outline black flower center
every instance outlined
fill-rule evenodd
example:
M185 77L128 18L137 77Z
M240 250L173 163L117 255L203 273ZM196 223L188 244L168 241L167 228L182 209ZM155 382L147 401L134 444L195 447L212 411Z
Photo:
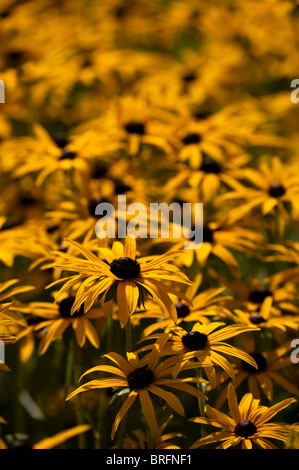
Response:
M48 234L52 234L53 233L59 229L59 225L52 223L50 223L47 228L46 231Z
M175 304L176 309L177 313L177 317L180 318L185 318L190 312L189 306L188 305L181 302L179 302Z
M199 120L205 120L209 118L212 114L211 112L198 111L194 113L193 112L193 116Z
M200 134L196 133L188 133L182 140L182 141L184 145L188 145L200 143L201 139L201 138Z
M128 123L124 126L124 127L127 133L128 132L129 134L133 134L144 135L145 133L145 125L141 122L132 121Z
M208 340L208 336L204 334L197 331L192 331L182 337L182 341L183 345L189 349L194 350L203 349L206 345Z
M153 382L154 378L154 374L152 370L147 368L147 366L142 366L144 367L137 368L128 374L127 379L130 390L139 389L145 388L146 387Z
M116 182L115 185L114 191L115 195L125 194L126 193L131 190L131 188L130 186L125 184L125 183L120 182Z
M272 197L277 198L283 196L286 192L286 188L285 190L284 186L279 183L275 183L271 185L269 189L269 195Z
M208 225L204 224L203 227L203 242L212 243L214 240L213 236L213 232L214 232Z
M104 199L98 198L100 199L91 199L88 204L88 210L91 216L94 217L99 217L99 216L95 214L96 209L98 205L106 201L102 200Z
M255 361L258 367L258 369L257 369L250 364L245 361L241 360L241 365L244 370L248 372L256 374L265 370L267 366L267 362L265 358L262 354L255 352L250 354L250 355Z
M54 137L54 141L58 147L62 149L66 147L69 143L69 141L64 132L58 132Z
M66 245L61 245L58 247L58 251L65 253L68 251L68 246Z
M251 315L249 319L253 324L257 325L266 321L260 314L256 313L255 313Z
M77 157L77 153L75 152L70 151L66 149L63 149L62 155L60 156L59 160L73 160Z
M128 257L120 257L122 258L115 259L111 262L110 266L110 270L113 274L119 278L124 279L132 279L137 277L140 273L140 265L137 261L132 259Z
M249 295L249 301L256 303L263 303L264 300L268 297L273 295L271 291L267 289L257 289L252 291L251 291Z
M202 164L200 168L200 170L205 172L206 173L212 173L216 174L220 173L221 169L219 164L211 158L209 156L205 156L203 159Z
M96 162L93 168L92 174L92 178L94 179L98 179L103 178L106 176L108 170L107 165L104 161L99 160L99 161Z
M80 308L80 309L72 314L71 316L71 309L75 300L75 297L71 296L69 297L64 299L58 304L59 306L59 312L62 318L71 318L81 316L84 314L84 309L82 304Z
M240 437L244 437L244 438L252 436L257 430L256 426L250 421L246 419L243 419L237 424L234 431L236 435L237 435Z
M197 75L196 74L191 72L192 73L188 73L183 76L183 80L185 83L189 83L195 81L197 77Z

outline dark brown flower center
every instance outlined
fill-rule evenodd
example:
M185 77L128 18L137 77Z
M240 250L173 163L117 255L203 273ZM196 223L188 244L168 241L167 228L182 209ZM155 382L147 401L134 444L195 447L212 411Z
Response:
M52 223L50 223L47 227L46 231L48 234L52 234L53 233L59 229L59 225Z
M251 291L249 295L249 301L256 303L263 303L264 300L268 297L273 295L271 291L267 289L257 289L252 291Z
M271 185L269 189L269 195L272 197L277 198L283 196L286 192L286 188L285 190L284 186L279 183L275 183Z
M197 75L196 74L191 72L192 73L188 73L183 76L183 80L185 83L189 83L195 81L197 79Z
M131 188L130 186L125 184L120 181L115 183L114 191L115 195L125 194L126 193L131 190Z
M246 419L243 419L237 424L234 431L237 436L246 438L252 436L257 430L256 426L250 421Z
M144 135L145 133L145 125L141 122L132 121L128 123L124 126L124 127L127 133L128 132L129 134L133 134Z
M147 366L142 366L144 367L137 368L128 374L127 379L130 390L139 389L145 388L146 387L153 382L154 378L154 374L152 370L147 368Z
M255 313L251 315L249 319L253 324L257 325L266 321L260 314L256 313Z
M203 349L206 345L208 340L208 336L204 334L197 331L192 331L182 337L182 341L183 345L189 349L194 350Z
M106 162L102 161L103 160L98 160L94 165L92 172L92 175L91 175L93 179L97 179L104 178L106 175L108 170Z
M58 247L58 251L65 253L68 251L68 246L66 245L61 245Z
M103 201L105 200L100 198L98 199L91 199L88 204L88 208L89 214L93 217L100 217L100 216L95 214L96 209L98 205L102 203L106 202L108 201Z
M219 164L214 160L208 156L205 156L203 159L202 164L200 168L200 170L206 173L212 173L216 174L220 173L221 169Z
M113 274L119 278L124 279L132 279L137 277L140 273L140 265L137 260L134 260L128 257L120 257L122 258L115 259L111 262L110 266L110 270Z
M203 242L212 243L214 240L213 234L214 232L208 225L204 224L203 227Z
M65 134L64 132L58 132L54 137L54 141L59 148L63 149L69 144L69 140Z
M71 315L71 309L75 300L75 296L70 296L70 297L63 299L59 304L58 303L60 316L64 318L69 318L78 317L84 315L84 309L82 304L80 308L80 309L75 312Z
M265 370L267 366L267 362L265 358L262 354L255 352L250 354L250 355L255 361L258 367L258 369L257 369L250 364L245 361L242 360L241 363L242 368L246 371L255 374L261 372Z
M64 148L62 153L59 159L60 160L73 160L77 157L77 153L75 152L70 151Z
M186 145L190 145L200 143L201 139L201 138L200 134L196 133L188 133L182 140L183 144Z
M181 302L179 302L175 304L176 309L177 313L177 317L179 318L183 318L187 316L190 312L189 306L188 305Z

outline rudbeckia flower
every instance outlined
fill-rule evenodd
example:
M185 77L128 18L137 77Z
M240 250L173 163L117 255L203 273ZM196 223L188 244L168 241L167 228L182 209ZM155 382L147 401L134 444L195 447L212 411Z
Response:
M268 438L286 442L290 429L290 425L283 423L268 423L277 413L296 402L294 398L286 399L270 407L260 406L260 400L254 398L251 393L246 393L238 405L236 393L234 388L231 383L228 388L228 403L231 417L218 410L207 405L205 409L207 417L192 418L191 421L198 423L212 425L223 430L211 434L197 440L190 448L194 449L204 445L223 441L216 449L224 449L237 445L241 443L242 449L252 449L253 444L264 449L275 449L277 448Z
M217 288L209 288L197 293L202 280L202 275L197 275L192 286L188 286L184 294L190 301L193 305L189 305L178 297L171 295L177 311L177 325L183 322L189 323L198 321L202 323L209 323L212 318L221 315L225 316L227 311L222 304L231 297L222 294L225 288L221 287ZM143 330L142 337L146 338L156 330L160 330L164 331L167 327L173 326L172 318L164 319L160 310L151 299L145 302L145 310L140 312L136 311L131 318L132 324L139 324L144 319L152 318L154 321Z
M205 324L201 324L198 322L193 325L192 329L188 331L179 326L171 327L165 331L170 333L170 337L168 341L161 351L161 355L170 355L176 357L177 361L172 373L174 377L185 366L189 368L199 368L203 367L209 380L210 385L214 388L216 381L215 365L225 370L230 377L234 378L235 374L232 366L225 356L230 356L240 358L255 368L257 367L255 360L248 354L237 347L225 342L225 340L253 330L252 328L236 324L224 327L217 331L213 331L225 324L221 322L212 322ZM163 335L156 335L156 337L163 337ZM191 361L196 358L199 361ZM205 365L200 364L204 361ZM151 340L151 337L146 338ZM146 346L145 348L151 348Z
M72 327L79 347L83 347L87 338L95 348L99 348L99 335L91 321L92 320L104 317L104 313L99 309L91 309L85 314L82 307L71 315L71 310L75 300L75 296L71 295L63 298L59 303L43 302L32 302L20 309L25 315L29 315L27 322L27 327L20 331L16 338L17 341L36 332L40 332L41 339L38 350L38 355L43 355L47 350L52 342L61 338L64 332L68 327Z
M238 224L231 224L221 216L215 216L213 221L204 219L203 230L203 242L201 246L193 250L189 250L184 256L178 258L177 262L185 266L190 267L195 258L201 267L207 267L211 258L216 258L226 265L235 278L239 278L241 273L239 263L231 250L236 250L251 255L257 256L256 247L256 243L263 243L263 238L261 234L256 231ZM173 246L179 248L183 244L180 242Z
M167 294L171 293L180 296L188 303L191 301L163 281L169 281L186 284L192 284L185 274L181 273L179 269L167 263L182 253L179 251L169 251L162 255L144 257L136 259L136 239L127 235L124 245L117 241L113 243L112 250L99 248L100 258L76 242L70 241L83 255L86 259L70 256L66 253L60 253L61 260L57 259L53 266L68 271L74 271L79 274L53 282L48 288L59 282L66 281L59 294L77 283L82 282L76 294L76 298L71 310L71 315L84 304L84 312L88 311L92 305L96 303L100 295L105 300L110 300L107 293L112 291L117 302L119 319L121 326L125 326L131 314L136 310L138 303L143 302L144 293L151 295L158 304L163 314L167 317L171 316L175 322L178 315L174 303Z
M94 372L107 372L113 374L111 378L104 378L90 381L78 388L67 396L68 400L80 393L90 390L100 389L110 387L119 387L128 389L128 395L117 414L112 427L111 439L114 439L115 434L120 423L138 396L147 423L153 434L158 431L157 419L153 405L150 397L150 393L162 398L174 411L180 415L184 416L184 409L179 399L175 394L164 389L169 387L174 389L183 391L199 398L206 399L205 395L199 390L188 384L190 383L207 383L201 378L194 377L180 378L175 378L169 377L175 361L172 357L159 364L160 354L160 348L168 337L168 334L158 340L150 353L141 359L133 352L127 353L127 360L118 354L112 352L104 355L118 366L117 367L108 365L95 366L84 373L81 378L87 374Z
M231 201L238 202L238 207L232 209L229 213L230 220L233 222L246 216L256 209L261 216L273 215L275 209L278 211L277 224L278 235L281 236L287 221L297 217L299 212L298 200L299 190L299 180L297 175L287 163L283 164L280 158L276 157L269 162L263 160L257 168L247 168L242 170L243 178L247 184L241 189L230 191L221 196L219 200L223 202ZM288 203L290 208L285 207Z
M288 380L286 371L292 366L290 355L290 340L275 349L261 351L257 351L252 338L247 338L245 346L245 350L253 357L257 364L258 368L254 368L249 364L243 361L232 359L235 372L235 379L231 382L236 390L242 383L247 382L248 389L254 398L261 399L261 390L270 402L273 401L275 388L273 387L282 387L288 393L294 396L299 395L299 388L290 380ZM219 409L226 400L228 386L226 386L220 393L215 405ZM231 378L225 372L218 375L217 380L218 385Z
M176 432L170 432L164 433L165 429L174 416L170 415L165 421L157 430L152 437L153 445L153 449L181 449L178 445L171 442L170 439L181 437L185 437L182 433ZM128 449L148 449L148 437L142 430L138 429L138 430L133 431L133 437L129 436L125 437L124 442L121 448ZM111 448L120 448L114 446Z
M88 159L81 156L78 151L76 145L72 144L62 147L60 142L56 143L42 126L36 125L34 129L36 140L28 138L27 152L28 154L25 162L20 162L15 171L16 177L22 177L27 174L38 173L36 180L36 186L42 185L47 177L53 174L57 176L57 171L62 178L64 174L75 170L75 177L80 180L81 175L88 174L89 168ZM24 142L25 150L26 152L26 142ZM33 153L30 148L33 147Z

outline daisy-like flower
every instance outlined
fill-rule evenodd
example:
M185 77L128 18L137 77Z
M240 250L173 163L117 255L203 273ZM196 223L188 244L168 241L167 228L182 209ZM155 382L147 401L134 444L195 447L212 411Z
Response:
M259 208L261 216L266 216L272 214L275 207L278 212L277 222L280 236L281 235L286 222L290 217L296 218L299 213L298 199L299 191L299 182L298 175L294 171L292 166L282 164L281 160L277 156L269 162L262 161L258 168L247 168L242 170L243 178L249 186L229 192L219 197L227 204L227 200L239 201L244 202L236 208L233 208L229 213L230 220L233 222L251 213L254 209ZM285 209L288 202L290 205L290 210Z
M68 327L72 327L74 331L77 343L79 347L83 347L87 338L95 348L99 348L99 336L91 321L92 320L101 318L104 319L104 312L100 309L91 309L85 314L82 307L71 314L71 310L75 300L74 294L63 298L59 303L43 302L32 302L19 310L26 315L28 315L27 326L19 332L16 338L17 341L33 333L40 332L41 339L38 350L38 355L43 355L47 350L52 342L61 338L64 332Z
M254 398L252 394L248 393L243 396L239 404L238 403L236 393L232 384L229 384L228 391L228 403L231 416L227 415L220 411L207 405L205 410L207 417L198 417L190 419L196 423L211 425L222 429L197 440L190 448L193 449L209 444L223 441L216 449L224 449L241 444L242 449L252 449L254 444L264 449L275 449L277 448L268 438L286 442L290 431L291 425L284 423L268 423L277 413L296 402L294 398L286 399L270 407L260 406L260 400Z
M37 187L41 185L49 175L57 174L58 171L62 175L66 172L75 171L77 175L88 174L90 167L87 158L83 157L79 155L77 147L67 141L62 142L60 139L56 143L41 125L34 125L35 140L28 137L28 143L26 148L26 139L23 143L28 154L25 161L19 164L15 171L17 177L22 177L27 174L38 172L36 183Z
M195 258L201 267L206 267L210 259L215 257L226 265L236 279L240 277L240 270L238 262L231 250L236 250L245 253L249 255L256 256L256 243L263 243L263 238L261 234L256 231L238 224L231 224L222 217L217 216L214 221L205 219L203 226L203 243L198 249L190 250L183 256L178 258L178 262L185 266L190 267ZM179 242L175 247L179 247L183 244Z
M225 356L239 358L255 368L257 367L255 360L248 354L239 348L224 342L225 340L253 330L253 328L238 324L230 325L215 331L219 327L225 324L221 322L212 322L205 324L198 323L197 321L189 332L179 326L169 327L170 337L168 341L161 351L161 355L171 355L176 357L176 364L172 372L174 377L178 374L181 369L185 367L192 368L198 368L203 367L207 375L211 387L214 387L216 383L216 377L215 366L221 367L231 378L235 379L235 374L232 366ZM165 336L162 333L158 338ZM147 349L152 346L147 346L143 349ZM192 360L197 358L197 362ZM204 366L201 362L204 361Z
M185 437L182 433L174 432L169 432L164 434L165 429L173 417L171 414L167 420L159 427L155 433L152 438L153 444L153 449L180 449L180 447L169 440L171 439L181 437ZM133 431L133 437L129 436L125 437L124 442L122 448L127 449L147 449L149 444L148 441L148 437L142 430L138 429L138 430ZM118 447L111 447L114 448L120 448Z
M197 275L192 286L188 286L185 292L185 296L193 303L189 305L180 298L176 296L170 296L175 303L175 307L177 311L177 325L183 322L194 322L199 321L202 323L208 323L212 317L220 315L224 316L228 311L222 304L231 297L222 294L225 288L221 287L215 288L209 288L197 293L202 280L202 275ZM139 324L142 319L152 318L158 320L153 322L143 330L142 337L147 337L155 331L160 330L164 331L168 327L173 326L172 318L164 319L160 310L152 300L145 301L145 310L134 313L131 318L132 324Z
M113 243L112 250L99 248L100 258L76 242L70 240L69 243L75 245L85 258L84 259L68 255L68 253L60 253L61 259L57 259L53 266L68 271L74 271L79 274L53 282L48 288L59 282L66 281L58 295L71 287L79 281L83 281L76 294L76 298L71 311L71 315L84 304L84 312L87 312L100 296L105 300L112 300L108 297L116 298L118 308L118 314L121 327L125 326L130 316L143 301L145 294L150 294L158 304L163 314L167 317L171 316L175 323L177 317L177 313L174 302L169 298L169 293L180 296L190 305L190 300L163 281L170 281L187 284L192 284L185 274L181 273L178 268L169 264L172 259L179 255L183 251L170 251L160 256L149 256L136 259L136 240L128 235L124 245L117 241Z
M147 423L153 433L157 433L158 429L156 414L150 397L150 393L162 398L178 414L184 416L184 409L179 399L175 394L164 389L169 387L174 389L183 391L199 398L206 399L207 397L199 390L188 384L191 383L208 383L201 378L196 377L178 378L172 378L171 373L173 366L176 362L176 358L169 358L163 362L159 363L161 349L169 336L164 334L155 344L150 353L140 359L137 354L133 352L127 353L127 360L118 354L113 352L103 355L118 366L103 365L95 366L84 373L81 378L87 374L95 372L107 372L113 374L111 378L105 378L93 380L79 387L66 397L68 400L80 393L91 390L113 387L119 387L125 389L129 389L128 395L118 412L113 423L111 435L111 439L114 439L115 434L120 423L138 396Z
M236 390L240 385L246 381L249 391L254 398L261 399L261 390L270 402L273 400L274 391L274 385L281 387L293 396L299 395L299 390L297 386L289 380L284 372L292 366L290 355L290 340L275 349L259 352L255 348L253 337L246 340L245 350L253 357L257 364L258 368L254 368L249 364L241 360L232 359L235 372L235 379L231 382ZM221 392L215 404L216 408L221 408L227 396L227 386L225 386ZM217 384L222 384L229 379L228 375L224 372L217 376Z
M273 298L269 296L264 299L261 305L255 308L245 309L236 309L228 314L232 319L245 325L251 326L255 325L259 329L264 329L286 331L286 329L291 329L297 331L299 327L299 315L282 314L284 313L277 314L272 307L273 303Z
M198 193L199 200L205 203L210 203L219 192L219 190L226 187L237 188L241 186L239 182L240 167L245 165L249 157L245 154L228 156L226 159L217 160L203 153L201 165L197 169L191 168L179 167L176 175L168 181L165 187L165 194L174 198L175 194L179 193L182 199L189 200L191 194Z

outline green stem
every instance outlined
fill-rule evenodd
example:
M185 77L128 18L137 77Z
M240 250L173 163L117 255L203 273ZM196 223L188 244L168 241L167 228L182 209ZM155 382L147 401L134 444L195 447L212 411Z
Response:
M68 394L68 389L69 389L73 382L73 374L74 354L74 338L72 337L70 341L69 340L67 355L66 363L65 384L66 391Z
M204 417L205 415L205 402L203 398L198 398L198 403L199 413L201 417ZM202 378L202 371L200 368L196 368L196 375L198 378ZM201 425L201 437L205 437L206 435L206 430L204 425ZM198 382L197 385L198 390L204 393L203 383Z
M79 394L76 399L76 409L77 425L81 425L85 423L84 416L84 411L82 406L82 402L81 395ZM73 364L74 374L74 379L77 384L81 375L80 366L81 362L78 357L75 357L74 366ZM78 445L80 449L85 449L86 447L86 437L85 433L82 433L78 435ZM80 351L79 352L77 348L77 356L79 355Z
M132 350L132 331L130 318L129 318L125 328L126 342L126 352L131 352Z

